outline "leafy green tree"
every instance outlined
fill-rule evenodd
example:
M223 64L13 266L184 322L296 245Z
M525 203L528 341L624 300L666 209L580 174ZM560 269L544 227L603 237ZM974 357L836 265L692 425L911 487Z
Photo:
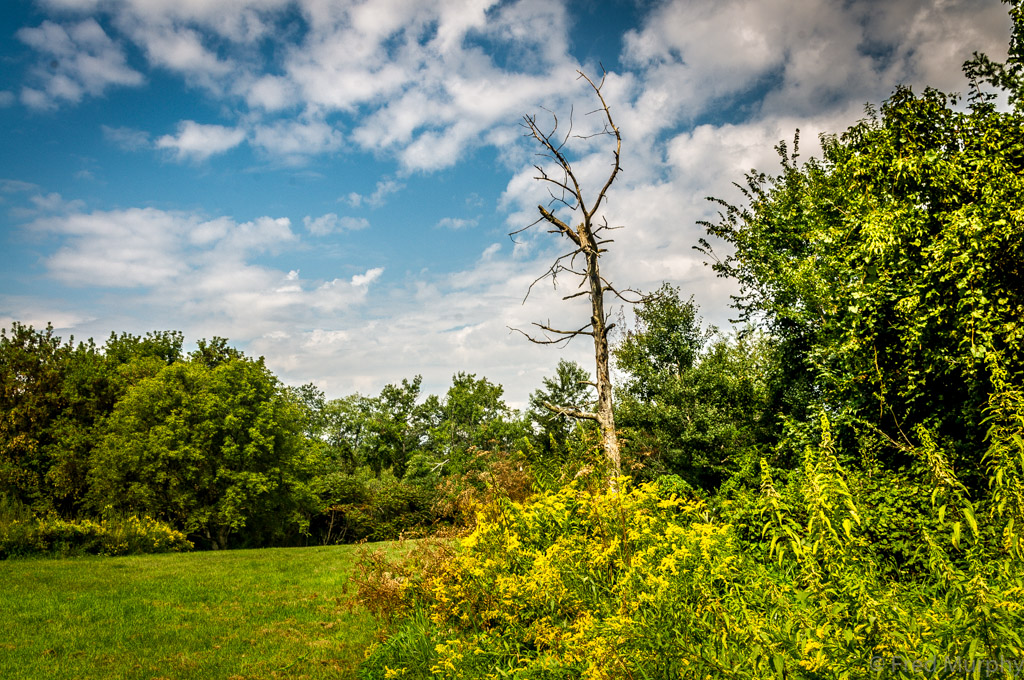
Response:
M177 361L132 386L110 414L106 434L93 453L90 502L95 511L117 510L145 513L168 521L186 531L206 536L215 547L227 548L229 536L246 530L244 542L259 544L281 537L281 531L301 529L315 503L306 483L313 473L302 433L303 415L262 362L234 356L211 362L201 354L186 361Z
M359 394L353 394L343 398L330 400L325 405L325 437L330 457L338 471L351 474L359 465L367 465L366 454L366 442L370 435L369 424L373 406L373 399Z
M212 340L201 339L197 341L197 349L189 354L190 359L201 363L211 368L215 367L232 359L239 359L243 357L243 353L229 345L226 338L215 336Z
M542 387L532 393L529 400L530 408L528 416L537 430L537 442L542 451L553 453L564 452L567 440L577 421L564 413L545 405L552 405L575 411L585 411L592 407L594 400L594 393L590 374L578 363L562 359L558 363L554 377L545 377L542 382Z
M52 326L39 331L15 321L10 332L0 328L0 495L6 495L39 511L55 511L65 516L77 515L86 492L89 452L97 440L100 423L116 400L118 389L104 358L92 342L75 344L73 337L66 343L55 335Z
M128 333L112 333L103 347L103 353L106 358L116 364L125 364L143 357L151 357L162 360L166 365L183 358L183 349L184 337L180 331L148 331L144 337Z
M307 437L313 440L321 440L326 438L328 425L327 402L324 392L312 383L308 383L297 387L285 387L284 391L293 402L301 411L303 419L303 430Z
M659 381L669 377L679 377L692 368L705 344L716 333L714 328L703 329L697 306L692 297L684 303L678 289L665 282L655 294L647 298L634 309L635 326L614 349L615 366L628 374L628 391L639 395L656 388Z
M400 384L387 384L376 398L356 394L325 404L325 436L339 466L349 472L360 466L369 466L378 477L384 469L391 469L401 477L410 457L420 449L427 437L429 426L423 405L418 403L422 376L416 376L411 380L403 379Z
M634 476L649 479L665 473L677 474L695 486L711 490L736 471L749 450L769 441L771 417L767 411L770 368L774 357L764 336L751 331L731 337L719 337L713 328L705 328L692 297L684 302L678 289L666 283L657 292L635 307L635 324L613 351L617 369L624 374L619 392L617 418L622 428L626 464Z
M503 399L503 388L482 377L477 379L475 374L460 372L453 376L453 382L440 405L442 419L431 431L430 435L437 454L451 460L459 459L472 447L479 449L509 449L516 439L526 434L525 426Z
M909 464L920 441L914 429L921 425L953 453L956 466L977 472L986 431L982 413L990 398L992 367L998 365L1019 381L1024 367L1024 132L1021 111L999 111L983 97L975 97L966 110L956 106L957 98L929 89L919 95L900 87L879 109L841 135L823 137L823 159L797 164L797 154L780 145L782 173L748 175L746 207L726 206L718 222L706 224L709 234L729 244L730 254L718 257L706 240L702 246L720 275L735 278L742 288L736 304L744 321L763 320L789 364L784 378L792 388L855 429L878 440L877 454L891 469Z
M0 492L26 504L37 506L46 503L45 475L49 467L45 441L40 441L41 431L58 416L61 407L59 396L62 380L59 357L67 351L60 339L54 335L52 325L38 332L31 327L14 322L10 333L0 328L0 376L3 382L0 394Z
M370 425L373 441L373 458L370 462L379 475L380 469L389 468L399 477L403 475L409 458L419 447L422 440L426 435L426 429L420 426L420 412L417 406L422 378L418 374L411 382L404 378L400 385L389 384L384 387L376 401Z

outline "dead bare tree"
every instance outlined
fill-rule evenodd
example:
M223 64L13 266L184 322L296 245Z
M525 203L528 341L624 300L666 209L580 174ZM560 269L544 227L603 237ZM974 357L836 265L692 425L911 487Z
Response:
M595 421L600 428L604 452L610 466L613 479L621 474L620 449L615 427L612 389L610 377L608 332L615 326L607 322L606 292L628 303L638 302L624 297L623 293L636 293L629 289L617 290L600 272L600 257L611 240L602 236L604 232L619 227L609 227L606 218L598 218L599 210L606 201L607 193L620 172L621 136L602 92L604 76L598 84L580 70L579 77L589 83L601 106L590 113L602 117L601 130L585 135L573 134L571 115L567 131L560 131L557 115L551 113L553 121L550 131L541 128L535 116L525 115L523 124L528 133L543 149L538 155L548 160L548 170L541 163L534 166L539 173L535 178L548 186L551 199L547 207L539 204L540 217L532 224L511 233L512 237L537 225L547 225L549 232L568 239L570 250L557 258L548 270L530 285L527 297L538 282L550 278L555 286L560 273L578 279L577 291L563 297L563 301L587 295L591 303L591 320L576 330L564 330L553 327L550 322L532 324L543 332L540 337L515 329L536 344L564 344L578 336L592 336L596 366L596 382L589 383L596 389L598 397L596 408L592 413L548 403L543 404L552 411L575 418ZM581 180L566 155L566 144L572 139L588 139L608 136L614 147L611 171L591 202L587 202ZM579 222L574 228L555 215L560 206L579 215Z

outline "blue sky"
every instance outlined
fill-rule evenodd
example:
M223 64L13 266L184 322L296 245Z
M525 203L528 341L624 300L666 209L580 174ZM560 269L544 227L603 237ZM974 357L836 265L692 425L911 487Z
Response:
M585 133L595 102L575 72L607 73L604 91L624 138L623 173L611 191L606 218L623 226L605 260L605 272L618 285L653 291L665 280L694 295L707 321L726 326L730 285L715 278L692 247L703 232L696 222L713 214L706 195L732 198L745 170L776 168L773 146L799 129L808 154L820 132L841 131L901 83L961 91L960 65L975 49L1002 58L1010 30L1005 7L995 0L662 0L436 0L6 0L0 9L0 258L0 324L52 322L63 337L104 339L113 331L182 330L188 341L219 335L266 362L287 383L315 382L332 397L378 391L384 384L422 373L427 391L443 392L455 371L466 370L504 384L509 401L520 406L563 356L591 366L590 347L579 339L565 349L532 346L508 327L527 328L532 321L587 319L584 307L558 302L567 291L541 287L523 304L524 293L560 251L553 236L537 229L510 240L508 233L531 222L547 193L533 178L534 149L523 135L521 116L552 111ZM594 191L608 168L609 150L599 139L570 145L577 167Z

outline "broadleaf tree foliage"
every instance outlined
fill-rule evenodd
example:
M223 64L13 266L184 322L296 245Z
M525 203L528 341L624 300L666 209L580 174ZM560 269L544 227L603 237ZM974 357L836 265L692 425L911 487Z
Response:
M751 457L751 449L773 442L773 420L770 409L769 390L772 367L776 362L767 336L751 329L724 337L713 327L704 327L694 299L684 300L678 288L666 283L634 308L635 322L611 351L618 375L616 413L623 441L623 466L635 480L652 479L662 474L676 474L697 488L713 492Z
M953 107L957 97L928 89L919 95L900 87L879 109L841 135L822 138L823 158L797 164L796 155L781 144L782 173L774 177L756 173L747 177L748 207L726 206L719 222L707 224L708 233L730 245L730 255L719 257L706 240L702 245L720 275L737 279L742 289L736 303L745 321L761 320L795 360L788 380L813 382L816 400L857 432L870 433L885 443L879 456L894 469L911 461L920 442L914 427L925 426L970 474L976 473L987 430L982 420L992 389L992 368L1002 366L1013 376L1024 370L1024 269L1024 125L1019 112L1000 113L983 97L975 97L966 111Z
M579 77L589 84L600 104L593 113L601 117L602 125L598 132L587 135L574 134L571 116L567 130L561 130L557 116L553 114L553 126L549 129L541 126L535 115L525 115L523 124L529 134L541 147L540 155L547 164L536 164L537 179L548 187L551 198L548 207L538 205L540 216L536 221L513 235L542 224L569 242L569 250L555 259L549 269L530 286L549 277L556 286L558 276L565 274L578 280L578 291L564 296L564 300L587 296L591 304L590 320L575 330L557 328L548 323L534 323L544 334L537 337L521 331L530 341L539 344L561 344L579 336L589 336L593 339L596 370L593 385L597 394L596 407L590 412L558 404L545 403L548 409L574 418L595 421L601 430L603 448L613 480L621 474L620 446L615 427L609 360L609 334L615 323L609 323L605 301L606 293L630 303L622 294L634 292L628 289L618 290L600 271L600 258L610 240L603 233L616 227L610 226L600 212L607 199L608 192L621 170L621 134L612 117L610 108L602 93L604 79L596 83L581 71ZM602 185L592 194L587 191L568 154L567 144L574 139L581 140L610 137L612 149L611 169ZM560 208L567 209L578 223L574 226L557 216Z

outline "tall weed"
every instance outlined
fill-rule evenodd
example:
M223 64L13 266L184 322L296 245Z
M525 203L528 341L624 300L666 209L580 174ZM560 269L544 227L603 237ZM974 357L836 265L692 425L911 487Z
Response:
M992 447L990 470L1003 469L990 498L971 500L928 431L919 429L917 455L934 478L919 527L922 561L914 578L895 578L864 522L874 511L841 463L828 418L821 417L816 442L804 451L801 467L780 487L762 460L759 535L737 525L724 504L711 505L675 477L635 486L623 478L618 493L580 480L520 504L498 496L481 510L475 530L459 542L459 549L417 577L414 569L390 572L394 583L392 633L369 651L364 677L557 678L821 678L908 677L939 664L976 668L992 659L1024 659L1023 570L1012 543L983 540L996 529L1005 537L1022 483L1015 473L1016 432L994 404ZM735 517L749 523L753 515L744 507ZM403 664L405 652L418 661Z

